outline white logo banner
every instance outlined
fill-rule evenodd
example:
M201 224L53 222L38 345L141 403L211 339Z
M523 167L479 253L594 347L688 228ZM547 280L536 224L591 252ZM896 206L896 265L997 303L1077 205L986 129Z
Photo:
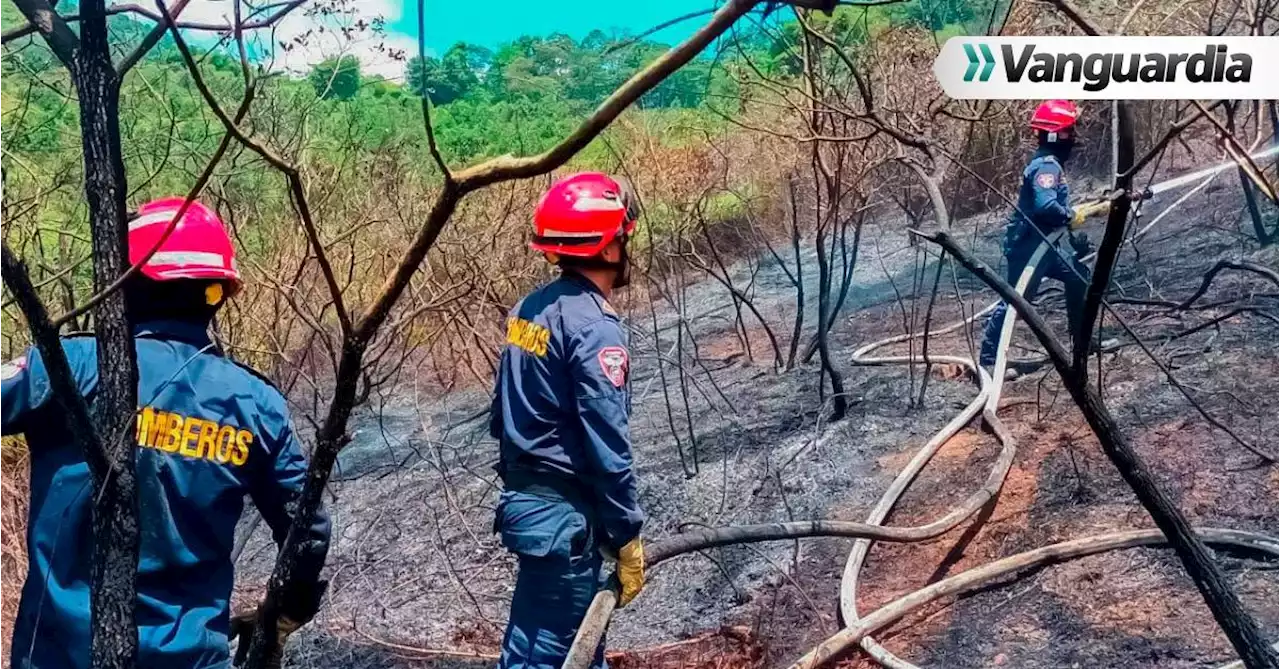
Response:
M1280 99L1280 37L1202 36L1133 36L1057 37L954 37L946 41L934 64L934 72L945 93L955 99L1265 99Z

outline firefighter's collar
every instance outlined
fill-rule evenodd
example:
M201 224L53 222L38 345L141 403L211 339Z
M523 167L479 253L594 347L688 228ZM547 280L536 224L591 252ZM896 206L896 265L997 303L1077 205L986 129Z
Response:
M587 289L591 293L598 297L601 310L606 314L616 318L620 318L619 314L611 304L597 285L589 279L572 271L566 270L562 272L562 276L568 280Z
M574 283L586 288L591 292L602 296L603 294L599 287L592 281L586 277L573 271L565 268L562 272L562 277Z
M133 329L135 337L148 337L162 339L176 339L200 347L208 346L212 342L205 325L189 321L166 319L155 319L136 324Z

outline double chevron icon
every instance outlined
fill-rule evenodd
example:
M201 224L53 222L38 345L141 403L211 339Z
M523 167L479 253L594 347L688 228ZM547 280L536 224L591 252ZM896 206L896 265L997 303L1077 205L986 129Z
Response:
M966 82L972 82L981 64L981 72L978 76L978 81L983 82L988 81L996 65L996 61L989 47L984 43L978 43L978 49L981 53L981 59L971 43L964 43L963 48L968 60L968 66L962 79Z

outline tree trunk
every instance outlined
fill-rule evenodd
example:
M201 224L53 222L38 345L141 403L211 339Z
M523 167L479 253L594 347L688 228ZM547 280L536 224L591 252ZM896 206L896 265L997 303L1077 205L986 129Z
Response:
M805 293L803 281L803 264L801 246L801 242L796 199L797 195L793 181L789 180L789 185L791 205L791 242L796 268L794 283L796 291L796 300L794 324L785 368L789 370L794 368L796 359L799 341L803 331L805 300Z
M1277 111L1277 100L1267 100L1268 114L1271 122L1272 130L1272 137L1273 143L1280 143L1280 115Z
M1082 381L1086 375L1089 345L1100 310L1102 301L1107 291L1123 239L1131 203L1128 195L1132 184L1130 168L1134 163L1133 119L1128 101L1116 101L1115 108L1113 151L1115 158L1116 172L1112 189L1121 194L1112 201L1103 238L1097 251L1094 272L1087 290L1080 320L1071 334L1072 346L1072 364Z
M93 540L91 578L91 663L94 667L127 669L136 663L138 640L135 620L137 568L140 542L136 485L135 420L138 378L134 345L123 292L116 290L93 310L99 378L92 413L105 457L105 470L92 471L94 502L92 512ZM94 288L103 292L129 268L125 211L126 186L119 131L119 79L111 63L103 1L82 4L81 42L69 69L79 100L85 174L85 192L89 213L94 259Z
M825 251L826 230L824 225L819 225L816 234L816 245L819 273L818 289L819 297L818 345L822 368L829 377L832 389L833 411L831 419L834 421L843 419L847 412L847 402L842 376L833 364L829 344L827 321L829 317L830 287L831 272Z
M344 342L335 384L335 391L325 421L318 433L316 445L301 495L297 501L287 538L279 553L269 581L267 594L259 610L259 621L254 633L246 664L249 669L266 669L271 658L279 654L276 631L283 594L291 583L302 549L301 538L305 536L319 509L323 493L338 454L349 440L346 427L356 402L363 356L369 342L348 337Z
M1267 246L1271 241L1271 236L1267 231L1258 204L1254 185L1243 167L1238 167L1237 172L1245 200L1246 206L1256 238L1260 246ZM1227 129L1234 132L1237 108L1238 102L1225 106L1226 124Z
M139 536L134 435L138 379L132 334L122 291L106 292L129 268L125 214L126 187L119 128L119 78L111 61L104 0L82 1L78 36L45 0L14 0L15 5L40 33L56 57L67 68L77 94L80 114L85 189L93 253L94 290L104 297L92 308L99 377L93 407L85 406L56 335L58 331L32 289L24 268L5 248L5 271L16 298L25 290L30 293L19 300L36 343L46 362L56 403L66 411L69 427L88 464L92 487L90 569L90 665L100 669L126 669L135 666L139 642L135 619Z
M864 215L860 214L858 220L855 224L855 232L852 249L846 248L845 239L848 222L843 225L841 233L842 254L844 258L844 270L839 294L833 306L833 313L838 315L842 311L852 285L853 274L857 266L857 262L864 220Z
M1244 168L1237 168L1238 175L1246 202L1246 208L1249 214L1256 238L1260 246L1266 246L1272 242L1272 236L1268 232L1262 218L1257 199L1254 185Z
M853 273L856 265L863 224L862 215L855 225L855 235L853 243L853 249L849 252L845 247L845 229L847 229L847 221L841 233L842 252L844 260L841 288L839 294L832 307L832 315L826 322L828 332L833 325L837 315L842 312L852 281ZM809 341L801 358L804 363L808 363L817 351L818 339L816 333Z

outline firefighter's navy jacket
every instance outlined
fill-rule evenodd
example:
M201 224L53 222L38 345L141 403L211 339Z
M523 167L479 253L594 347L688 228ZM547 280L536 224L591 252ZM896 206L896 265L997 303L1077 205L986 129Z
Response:
M284 397L265 380L221 355L201 326L189 322L154 321L135 328L139 380L135 441L141 540L136 615L140 638L138 668L151 669L227 667L229 600L233 584L232 537L248 493L281 544L292 521L288 509L302 488L307 465L291 427ZM5 365L3 377L3 433L25 433L31 456L31 491L28 534L29 570L11 643L13 668L88 669L90 648L91 482L84 456L67 431L67 422L52 396L45 367L34 347L22 358ZM96 341L91 337L69 337L61 341L80 392L92 404L98 380ZM323 510L309 532L298 582L316 578L328 548L329 522Z
M1042 232L1047 233L1070 224L1075 213L1068 203L1069 190L1060 160L1046 148L1041 148L1024 170L1016 209L1011 218L1015 223L1028 220Z
M516 471L523 479L540 478L553 485L567 483L581 487L594 506L595 515L604 532L603 543L616 550L638 535L645 517L637 501L628 428L628 389L629 356L619 316L590 281L567 270L561 277L526 296L511 312L507 321L507 343L501 356L490 422L490 433L500 441L500 470L507 479Z
M1007 279L1010 285L1016 285L1027 264L1043 240L1056 240L1039 262L1023 294L1033 300L1044 277L1051 277L1064 282L1068 320L1073 333L1082 315L1089 270L1078 258L1070 235L1066 234L1053 238L1050 234L1068 227L1074 218L1074 211L1068 202L1069 190L1060 160L1049 147L1041 147L1024 170L1016 210L1010 215L1003 241L1003 251L1007 264ZM989 367L995 363L1000 336L1008 305L1001 300L988 318L980 351L979 364Z

